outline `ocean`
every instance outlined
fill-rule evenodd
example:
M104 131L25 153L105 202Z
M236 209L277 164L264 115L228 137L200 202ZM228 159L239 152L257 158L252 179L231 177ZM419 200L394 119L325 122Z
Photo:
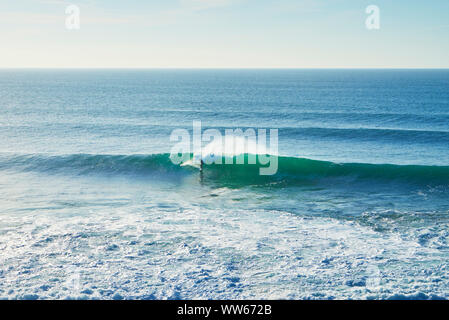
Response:
M2 69L0 75L0 298L9 299L441 299L449 296L449 70L353 69L263 69L142 69ZM202 129L278 129L278 167L275 174L262 176L251 164L204 165L202 169L172 163L170 156L174 143L169 137L175 128L192 132L193 121L201 121Z

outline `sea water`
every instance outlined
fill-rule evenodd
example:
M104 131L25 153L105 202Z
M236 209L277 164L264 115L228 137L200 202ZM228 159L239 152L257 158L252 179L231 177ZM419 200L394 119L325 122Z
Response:
M23 299L347 299L449 298L449 70L84 70L0 69L0 298ZM170 134L175 129L191 130L193 121L201 121L203 129L252 128L278 129L279 161L276 175L260 176L247 165L204 166L203 171L170 162Z

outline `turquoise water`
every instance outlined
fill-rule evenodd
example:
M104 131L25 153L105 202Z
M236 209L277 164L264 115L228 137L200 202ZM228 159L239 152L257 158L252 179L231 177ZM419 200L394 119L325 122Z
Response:
M0 298L163 299L255 298L320 299L449 298L449 151L449 70L14 70L0 70ZM257 167L249 165L206 165L201 175L197 169L173 164L168 157L173 144L169 139L173 129L191 129L193 120L200 120L204 128L279 129L279 169L274 176L259 176Z

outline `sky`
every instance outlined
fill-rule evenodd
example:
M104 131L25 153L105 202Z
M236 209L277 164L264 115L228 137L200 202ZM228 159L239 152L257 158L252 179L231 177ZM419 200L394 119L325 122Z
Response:
M422 1L418 0L178 0L72 0L0 0L0 68L34 67L41 68L449 68L449 0ZM80 10L80 29L66 29L66 7L75 4ZM369 15L365 11L368 5L375 5L379 8L380 28L369 30L364 23Z

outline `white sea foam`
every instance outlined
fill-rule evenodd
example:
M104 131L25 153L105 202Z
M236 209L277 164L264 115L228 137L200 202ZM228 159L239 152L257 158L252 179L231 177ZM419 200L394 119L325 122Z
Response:
M443 253L436 243L419 244L419 237L405 238L397 232L378 232L369 225L354 221L328 217L309 217L273 209L240 209L235 207L235 201L251 206L250 200L239 200L245 195L238 191L226 188L216 189L214 198L208 188L189 190L187 185L167 199L157 186L145 184L145 188L126 181L113 180L98 181L93 188L91 180L77 180L78 190L72 182L62 180L55 189L49 188L44 203L38 186L47 179L24 176L29 187L28 199L3 212L0 226L1 270L0 298L57 298L154 299L185 298L189 299L304 298L386 298L400 295L411 296L422 293L428 297L435 295L447 297L445 289L449 268L439 262ZM266 195L252 191L252 201L261 202ZM20 197L19 191L11 190L7 193L11 200ZM436 234L434 229L420 232L427 239ZM18 176L15 180L24 183ZM101 184L102 190L95 190ZM411 278L415 284L410 286Z

